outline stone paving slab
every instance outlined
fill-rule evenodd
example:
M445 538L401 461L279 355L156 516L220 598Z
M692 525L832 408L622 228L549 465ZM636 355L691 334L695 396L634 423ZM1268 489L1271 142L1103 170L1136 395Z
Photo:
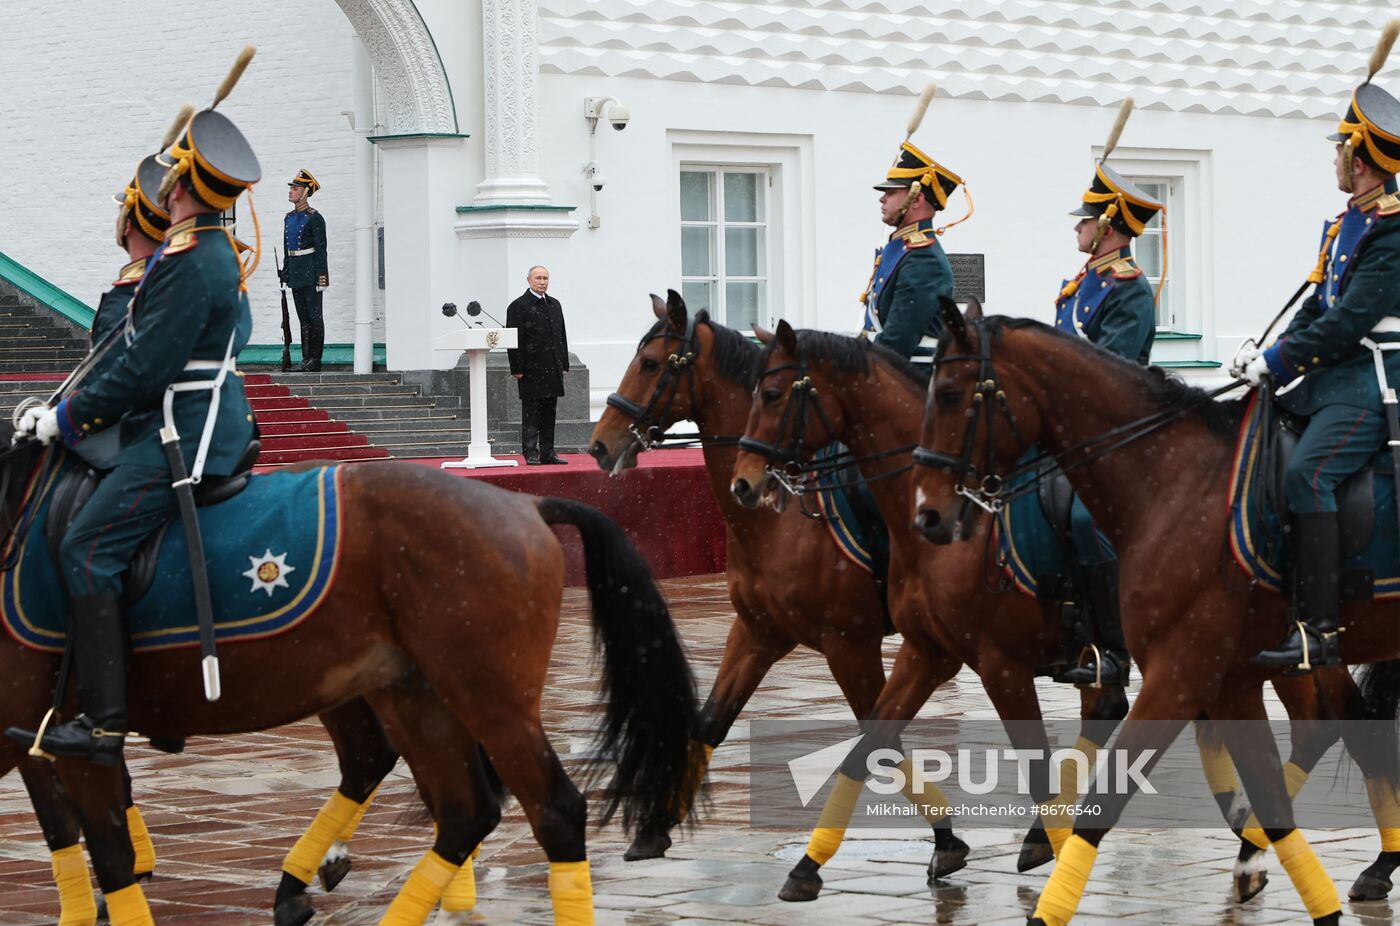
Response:
M977 926L1024 924L1050 868L1020 875L1014 871L1021 831L960 829L973 848L968 867L934 888L924 882L932 844L894 831L859 831L823 871L826 887L817 902L786 905L775 898L787 871L804 848L807 834L751 830L748 825L748 718L755 717L847 718L849 713L819 654L799 650L774 669L713 761L710 811L703 826L680 837L666 859L630 864L620 861L628 841L615 824L589 835L599 926L713 926L723 923L765 926L927 924ZM156 878L145 888L160 926L242 926L269 922L281 860L338 780L333 750L316 723L301 723L253 735L192 741L184 756L163 756L138 747L130 750L137 794L159 852ZM1231 902L1229 873L1238 843L1224 828L1214 831L1116 831L1107 839L1075 924L1137 923L1245 926L1308 922L1300 900L1272 856L1269 888L1245 905ZM333 895L312 890L319 913L313 926L374 925L433 836L402 763L382 787L352 846L354 869ZM480 902L473 921L482 924L550 924L545 860L516 804L510 804L498 829L484 843L478 869ZM545 700L545 723L566 767L577 773L591 748L596 672L585 591L569 590ZM52 926L58 911L46 853L19 777L0 779L0 925ZM664 582L704 692L712 682L732 616L723 575ZM1314 846L1342 892L1379 851L1374 832L1309 832ZM965 671L941 689L933 701L940 716L995 717L976 677ZM1077 717L1078 693L1044 682L1040 689L1047 717ZM1370 926L1395 922L1393 903L1347 904L1345 921ZM885 654L892 659L898 638L891 638Z

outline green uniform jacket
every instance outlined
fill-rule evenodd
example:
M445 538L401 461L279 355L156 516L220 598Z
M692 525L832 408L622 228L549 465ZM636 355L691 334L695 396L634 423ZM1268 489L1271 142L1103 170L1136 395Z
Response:
M942 324L939 314L940 296L953 297L954 283L952 268L933 230L934 221L930 219L897 230L879 256L867 300L873 299L881 330L874 337L875 342L885 345L907 358L923 352L918 346L925 335L936 339L941 334Z
M288 227L284 229L284 244L287 250L285 269L285 282L289 289L296 289L328 285L328 264L326 223L323 216L314 208L308 207L302 215L296 232L297 240L292 240L292 220L296 217L297 209L288 213ZM314 254L293 255L292 251L314 249Z
M1274 359L1294 375L1306 373L1302 382L1279 399L1286 409L1301 415L1310 415L1327 405L1344 405L1381 412L1383 408L1371 351L1359 343L1381 320L1400 315L1400 203L1391 204L1399 211L1386 216L1384 205L1374 216L1375 228L1361 238L1340 281L1337 299L1325 311L1318 289L1308 296L1273 349L1279 352ZM1388 351L1385 355L1386 376L1391 387L1400 387L1400 351ZM1380 334L1371 339L1378 341L1396 340L1400 334Z
M1156 328L1156 309L1153 289L1127 248L1089 262L1076 280L1073 294L1061 296L1056 305L1056 327L1071 334L1079 334L1097 346L1123 358L1145 366L1149 364Z
M146 258L141 258L124 266L111 288L101 296L90 331L90 347L98 344L113 330L124 323L129 305L135 293L135 288L145 270Z
M161 408L167 386L176 381L214 378L216 370L184 371L190 360L222 361L232 335L234 356L249 340L252 324L247 298L240 288L240 263L218 215L202 215L170 228L157 263L140 286L133 309L133 331L124 350L95 370L56 408L63 441L73 447L93 432L119 425L122 445L114 463L162 467L168 465L158 432L164 423ZM231 474L254 433L252 415L239 374L230 374L223 383L215 427L204 471L215 476ZM204 425L211 393L203 390L178 393L173 414L187 466L192 464Z

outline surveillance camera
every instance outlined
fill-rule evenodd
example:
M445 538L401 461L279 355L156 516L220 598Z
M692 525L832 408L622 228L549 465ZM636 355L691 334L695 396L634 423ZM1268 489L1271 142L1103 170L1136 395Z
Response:
M600 172L595 172L590 179L590 183L594 191L602 191L606 183L606 180Z
M609 109L608 120L614 130L621 131L625 129L630 119L630 110L625 106L615 102Z

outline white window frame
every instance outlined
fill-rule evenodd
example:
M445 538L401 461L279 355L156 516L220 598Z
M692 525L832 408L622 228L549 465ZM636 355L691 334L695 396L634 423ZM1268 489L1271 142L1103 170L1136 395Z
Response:
M810 327L816 323L815 308L808 308L809 295L816 292L815 239L809 230L813 224L805 218L814 215L813 136L802 134L713 132L702 130L667 130L671 164L669 205L673 243L670 249L670 278L678 283L681 279L680 214L680 174L683 167L721 166L740 170L762 168L769 173L767 212L767 278L766 317L758 320L771 330L783 318L796 327Z
M763 283L763 297L756 322L766 325L772 298L773 239L772 218L772 168L768 165L744 165L683 162L678 169L677 184L681 173L706 173L713 177L712 196L710 204L711 217L709 221L681 219L681 228L708 228L714 230L711 274L704 276L681 276L682 285L691 282L707 282L713 284L714 304L709 307L713 317L722 324L733 327L727 303L727 283ZM724 178L728 174L754 175L760 178L758 188L761 199L759 213L761 220L752 222L730 221L725 218ZM727 251L726 237L729 228L742 229L761 229L763 233L759 267L763 272L755 276L741 276L730 274L726 265Z
M1203 149L1156 149L1119 147L1109 163L1123 177L1168 181L1172 189L1167 206L1166 220L1168 275L1173 315L1168 324L1158 326L1158 331L1201 335L1201 349L1213 354L1215 341L1214 315L1204 311L1209 295L1215 293L1212 229L1206 218L1209 214L1208 205L1212 200L1211 152ZM1213 360L1218 358L1203 355L1196 359ZM1095 157L1101 155L1101 149L1095 148Z
M1161 318L1162 307L1159 300L1156 329L1160 332L1173 332L1181 330L1176 321L1183 309L1177 296L1176 278L1180 275L1172 262L1172 218L1180 212L1180 193L1185 183L1181 178L1172 176L1138 174L1125 177L1135 186L1141 189L1148 185L1162 185L1167 189L1162 200L1166 206L1165 221L1155 230L1147 229L1134 241L1134 254L1142 265L1141 253L1143 240L1149 237L1162 237L1164 241L1163 256L1166 282L1160 290L1170 316ZM1161 277L1146 276L1156 294Z

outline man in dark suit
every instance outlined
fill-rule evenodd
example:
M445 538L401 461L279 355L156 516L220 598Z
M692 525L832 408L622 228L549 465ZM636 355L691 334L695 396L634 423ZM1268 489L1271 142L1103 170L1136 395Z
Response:
M557 398L564 394L563 375L569 371L567 339L561 305L558 300L548 295L549 271L544 266L534 266L528 272L528 290L508 306L506 326L518 329L518 347L508 351L511 373L517 379L522 408L522 451L528 465L564 465L554 450L554 429Z

